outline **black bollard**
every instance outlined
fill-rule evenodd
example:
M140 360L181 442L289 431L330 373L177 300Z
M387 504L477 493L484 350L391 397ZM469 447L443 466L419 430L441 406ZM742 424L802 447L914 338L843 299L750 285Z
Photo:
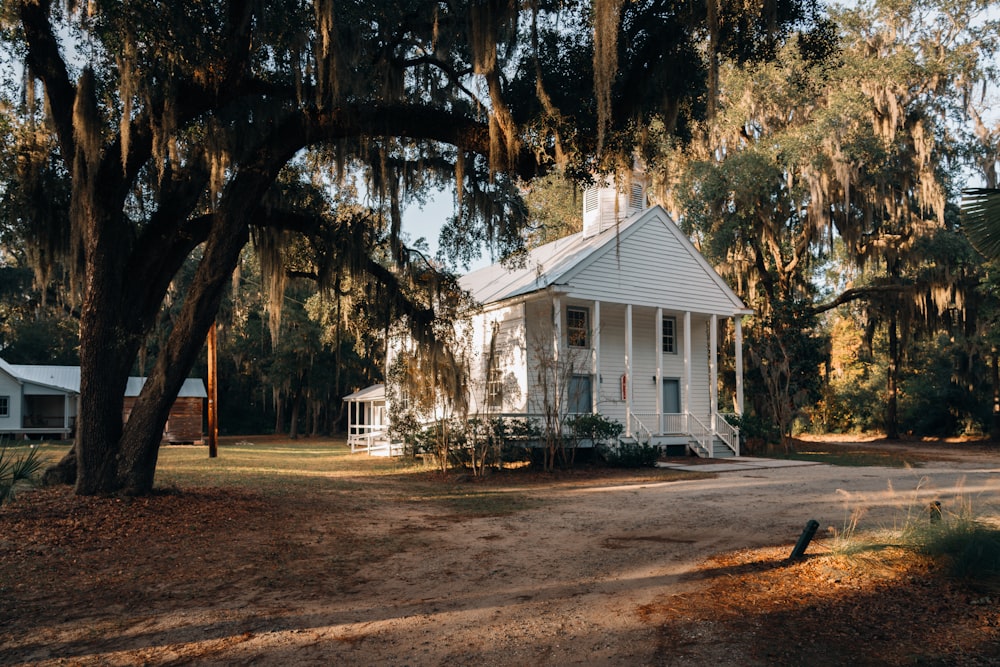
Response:
M803 556L811 540L819 527L819 523L815 520L809 520L806 525L793 550L789 558L792 559L797 559Z

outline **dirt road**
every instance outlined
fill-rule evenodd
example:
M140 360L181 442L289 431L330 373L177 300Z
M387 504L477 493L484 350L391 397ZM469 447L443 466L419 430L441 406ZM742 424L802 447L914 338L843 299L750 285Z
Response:
M65 509L71 501L64 492L46 490L34 510L6 508L0 516L4 599L12 601L0 614L0 664L46 664L465 665L538 665L753 664L746 647L720 636L710 622L689 637L676 660L641 610L654 602L662 608L707 584L695 568L713 553L764 546L791 546L810 518L822 526L812 550L828 549L831 530L889 528L938 499L949 512L970 501L978 513L1000 517L1000 459L977 453L912 469L758 465L678 482L496 485L496 493L517 496L525 507L499 517L442 513L438 504L363 484L314 496L270 500L242 494L156 497L136 519L136 506L112 518L125 526L101 539L89 513ZM63 528L61 538L38 527L53 523ZM204 512L204 504L225 511Z

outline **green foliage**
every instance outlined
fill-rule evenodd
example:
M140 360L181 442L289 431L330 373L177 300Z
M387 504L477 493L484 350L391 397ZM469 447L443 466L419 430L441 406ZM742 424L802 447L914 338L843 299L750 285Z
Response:
M970 505L966 503L955 513L938 510L930 510L941 514L940 521L929 521L927 512L921 521L911 521L904 533L904 539L922 552L937 558L946 559L951 574L956 577L979 580L1000 578L1000 529L983 524L975 515Z
M726 420L733 426L739 429L741 444L741 451L746 455L761 454L769 451L771 445L781 442L781 433L776 422L772 419L760 415L753 411L748 411L741 415L727 415Z
M992 188L972 188L963 191L962 212L963 229L977 249L991 259L1000 259L1000 189Z
M625 468L655 467L660 455L660 449L655 446L638 442L622 442L614 446L603 445L598 449L602 456L609 466Z
M0 448L0 505L14 499L20 486L34 484L38 473L44 463L37 449L32 447L27 454L17 455L4 444Z
M608 418L598 413L592 414L582 414L571 417L566 421L566 425L575 440L587 439L592 441L594 445L608 443L615 440L622 432L624 427L620 422Z
M924 435L945 437L967 435L980 435L988 430L991 402L990 397L984 389L990 388L984 363L973 364L968 345L962 336L952 337L944 333L926 340L916 341L910 350L911 362L901 378L900 420L907 430ZM979 371L970 377L970 369Z
M531 457L531 444L541 435L538 427L532 420L510 417L501 417L439 420L427 427L406 419L404 414L404 426L398 431L406 433L404 440L410 454L431 454L449 465L469 469L478 475L491 468L501 468L508 464L529 461Z

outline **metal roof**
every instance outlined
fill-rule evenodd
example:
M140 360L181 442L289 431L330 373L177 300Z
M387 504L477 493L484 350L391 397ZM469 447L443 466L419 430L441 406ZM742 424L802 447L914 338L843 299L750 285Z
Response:
M79 393L80 379L80 368L76 366L32 365L8 364L8 368L12 370L15 377L24 382L59 389L73 393Z
M207 392L203 381L199 378L186 378L176 398L207 398ZM125 392L125 397L137 397L148 378L142 377L129 377Z
M583 260L610 243L614 243L617 237L641 218L644 212L639 212L624 220L617 225L591 237L584 237L582 231L530 250L523 266L510 268L498 263L469 273L459 279L460 286L469 292L479 304L488 304L531 293L558 283L559 279Z
M0 368L6 371L19 381L58 389L71 393L80 393L80 366L59 366L8 364L0 358ZM207 393L203 381L198 378L188 378L184 382L178 394L177 398L207 398ZM129 377L124 396L129 397L137 397L146 381L146 377Z
M369 402L385 400L385 384L376 384L363 389L343 397L343 401L360 402Z

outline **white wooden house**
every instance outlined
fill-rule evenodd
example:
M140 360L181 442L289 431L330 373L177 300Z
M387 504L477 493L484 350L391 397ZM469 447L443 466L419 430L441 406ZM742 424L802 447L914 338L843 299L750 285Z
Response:
M494 265L466 274L459 283L482 307L462 323L472 351L469 396L470 415L540 415L555 408L560 414L598 413L623 423L625 437L657 445L678 447L708 457L739 455L739 436L721 413L743 413L741 317L751 313L690 242L662 207L645 208L643 185L637 178L626 194L610 184L585 191L583 231L532 250L520 269ZM721 323L730 319L734 326L736 386L732 404L721 408L718 392Z
M80 370L79 366L25 365L9 364L0 358L0 434L19 438L53 436L68 440L75 432L80 391ZM197 442L203 438L202 419L203 404L207 394L202 379L188 378L184 383L172 407L164 432L164 442ZM126 387L123 419L127 419L131 407L145 382L145 378L130 377Z

